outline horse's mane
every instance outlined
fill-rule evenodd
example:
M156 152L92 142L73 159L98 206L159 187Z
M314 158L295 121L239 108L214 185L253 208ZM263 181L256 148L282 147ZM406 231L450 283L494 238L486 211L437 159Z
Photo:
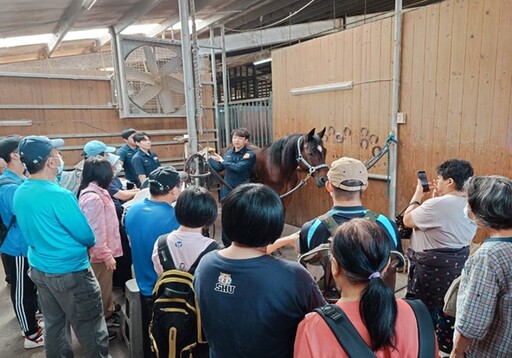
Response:
M296 163L296 153L297 139L303 135L301 134L292 134L281 138L271 144L268 148L269 152L272 162L275 166L281 166L282 163Z

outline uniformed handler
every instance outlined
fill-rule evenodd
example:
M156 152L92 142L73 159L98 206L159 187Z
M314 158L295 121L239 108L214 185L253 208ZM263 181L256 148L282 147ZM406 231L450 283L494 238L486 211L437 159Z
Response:
M223 185L220 192L220 199L222 200L233 189L239 185L250 181L252 170L256 161L256 156L254 152L247 148L248 141L250 137L250 132L245 128L239 128L233 130L231 134L233 147L227 151L223 157L216 153L212 153L209 159L210 164L217 172L225 170L224 180L231 188Z

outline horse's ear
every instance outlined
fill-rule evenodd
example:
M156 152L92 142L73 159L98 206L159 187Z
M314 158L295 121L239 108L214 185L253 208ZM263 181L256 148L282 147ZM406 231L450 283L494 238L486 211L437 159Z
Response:
M326 127L324 127L324 129L320 132L318 134L319 137L322 138L323 138L324 135L326 130Z
M308 141L312 140L315 133L315 129L317 128L313 128L308 134L307 137L307 141Z

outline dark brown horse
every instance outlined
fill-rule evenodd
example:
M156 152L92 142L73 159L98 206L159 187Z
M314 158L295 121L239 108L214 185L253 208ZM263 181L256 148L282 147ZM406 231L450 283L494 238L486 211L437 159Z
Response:
M326 175L329 168L325 165L326 151L322 139L325 133L325 128L316 135L314 127L308 134L292 134L279 139L266 147L260 148L251 146L250 149L256 153L256 163L253 172L253 181L263 183L273 188L278 194L282 195L287 193L296 187L299 183L299 178L298 169L310 174L315 180L317 187L323 187L327 179ZM283 197L283 203L286 208L289 201L290 196Z

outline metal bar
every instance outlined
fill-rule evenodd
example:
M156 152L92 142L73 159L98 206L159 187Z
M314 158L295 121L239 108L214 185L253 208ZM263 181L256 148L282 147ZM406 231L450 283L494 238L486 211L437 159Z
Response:
M230 126L229 128L230 118L228 104L230 98L227 77L227 64L226 60L225 39L225 28L223 24L221 27L221 36L222 58L222 67L223 81L224 115L224 123L225 139L225 143L222 143L222 146L227 146L230 141Z
M377 180L388 181L388 177L387 175L375 174L368 174L368 178L371 179Z
M211 72L212 79L213 85L213 102L214 118L215 128L218 129L220 128L219 123L218 96L217 76L216 69L216 62L215 53L212 48L210 52ZM210 28L210 41L213 45L214 37L214 28ZM216 136L216 142L218 147L220 147L220 144L218 136Z
M55 74L31 73L20 73L4 72L0 72L0 77L28 78L37 78L52 79L75 80L81 80L104 81L110 81L110 76L101 77L99 76L87 76L77 75Z
M263 97L259 98L255 98L253 99L241 100L229 101L229 105L244 104L248 104L262 102L267 101L271 98L269 97Z
M107 132L103 133L93 133L71 134L55 134L47 135L47 137L52 138L60 138L64 139L69 138L85 138L106 137L121 136L121 132ZM187 129L173 129L169 130L149 130L143 131L151 137L155 136L176 135L182 135L187 134ZM206 130L205 133L216 133L216 130L212 129L210 130Z
M186 111L187 115L188 143L188 155L195 154L197 151L197 134L195 113L195 94L194 87L193 64L193 60L191 50L191 45L189 27L188 23L189 17L189 7L188 0L179 0L179 10L182 34L182 53L184 77Z
M152 146L154 147L168 145L183 145L183 141L170 140L172 141L158 141L152 142ZM83 149L83 145L74 145L70 146L63 146L58 149L61 151L70 151L81 150ZM109 146L117 147L121 147L124 143L109 143ZM198 142L201 143L208 143L212 141L207 139L203 139Z
M402 14L402 0L395 0L395 7L394 38L393 71L392 109L391 114L391 132L398 141L398 131L397 116L399 104L400 87L401 53ZM390 159L388 164L390 171L390 187L389 194L390 198L389 205L389 216L394 218L396 211L396 199L397 177L397 162L398 156L397 152L398 148L397 144L390 146Z
M44 105L24 104L19 105L0 105L0 109L8 109L29 110L33 110L31 109L38 110L40 109L45 110L76 110L93 109L104 110L117 109L117 106L113 106L112 104L102 105Z

